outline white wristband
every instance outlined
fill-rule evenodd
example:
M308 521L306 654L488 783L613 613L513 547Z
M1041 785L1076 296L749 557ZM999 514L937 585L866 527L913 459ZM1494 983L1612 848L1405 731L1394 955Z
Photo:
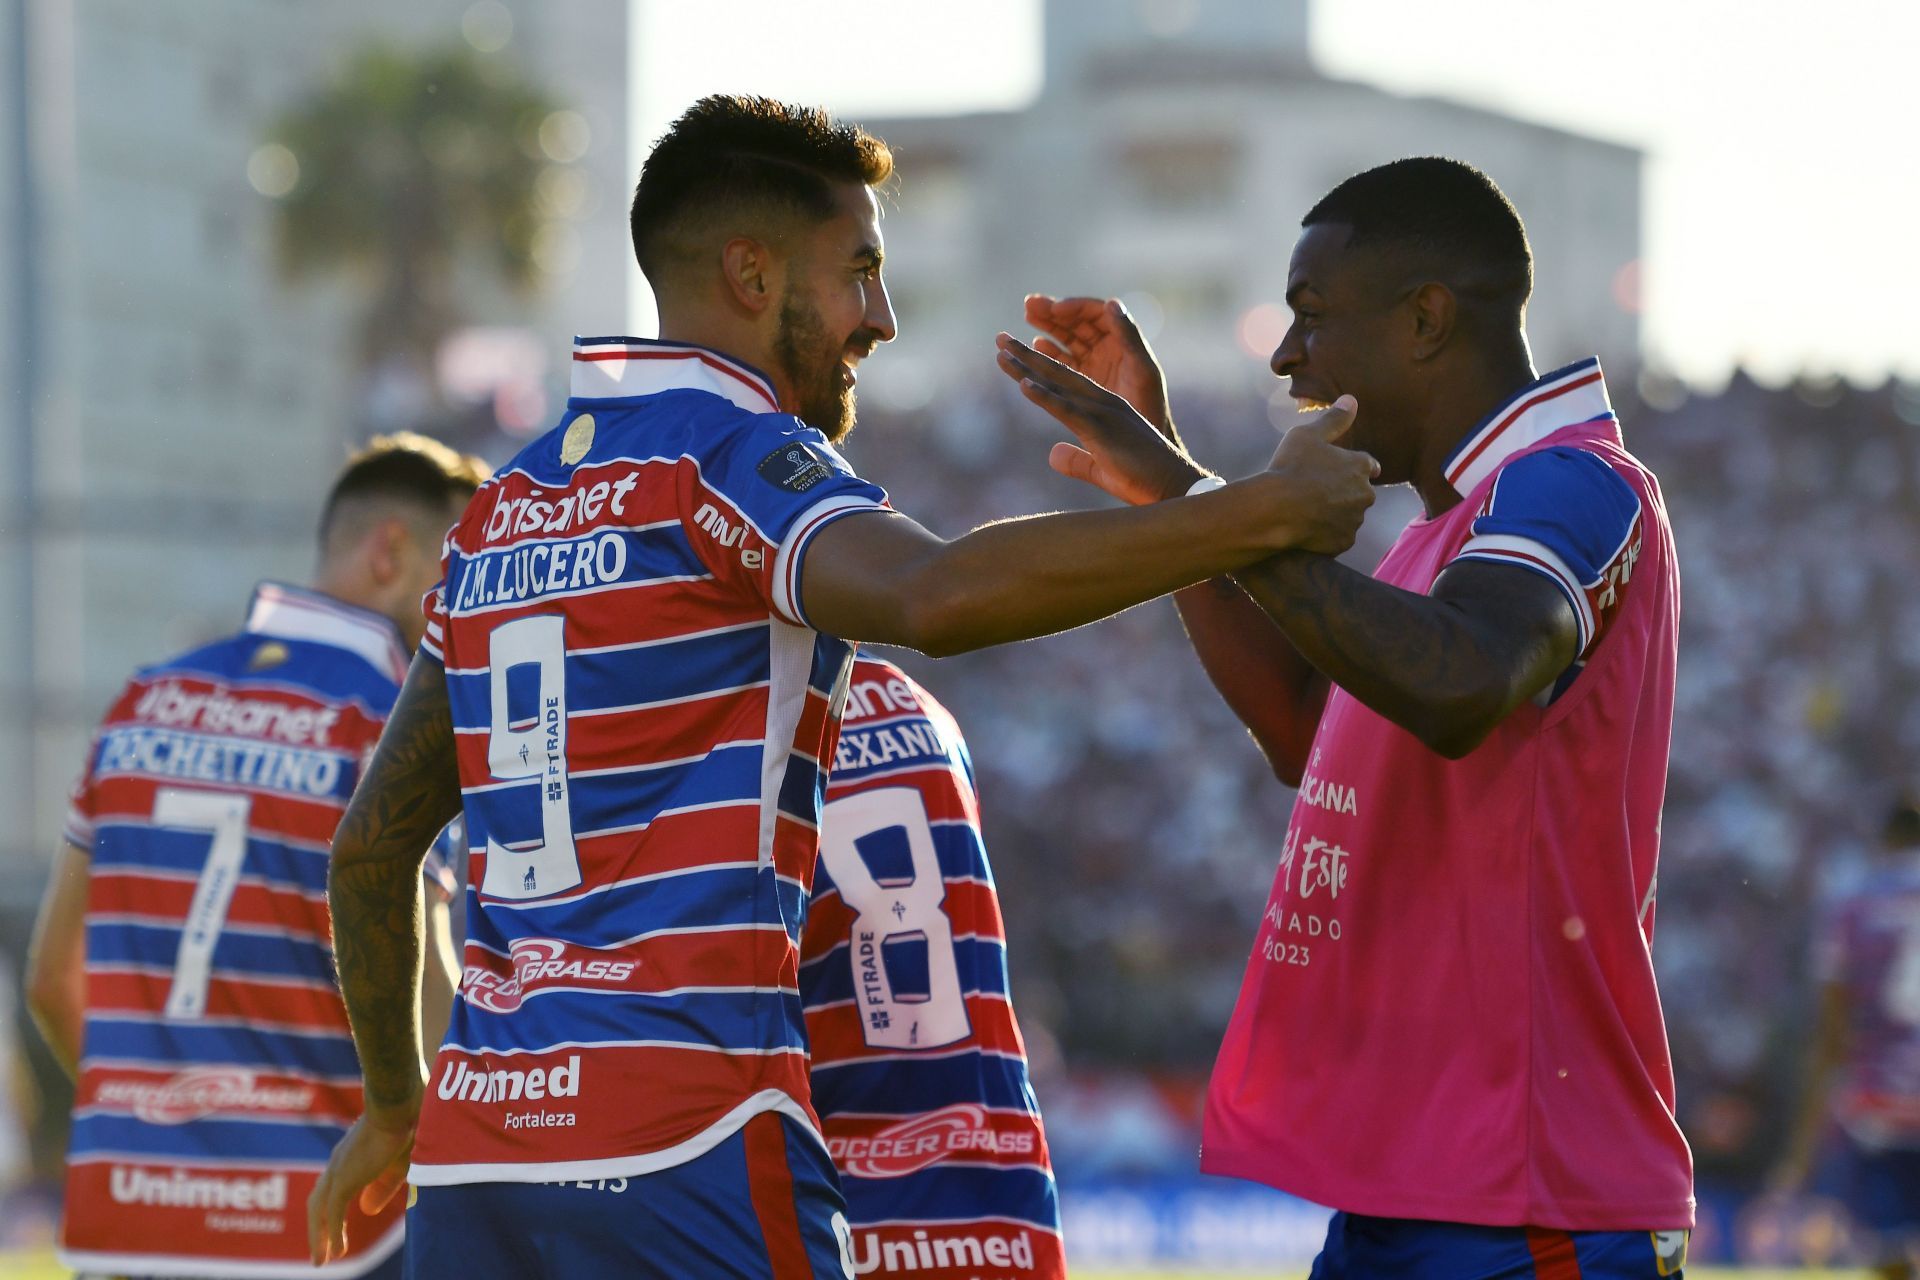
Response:
M1224 487L1227 482L1219 475L1207 474L1196 480L1186 492L1185 496L1193 496Z

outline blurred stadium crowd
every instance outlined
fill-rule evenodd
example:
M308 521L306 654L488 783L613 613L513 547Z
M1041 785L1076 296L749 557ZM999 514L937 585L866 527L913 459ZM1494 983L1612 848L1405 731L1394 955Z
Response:
M1920 754L1920 534L1920 389L1891 384L1872 391L1812 382L1773 391L1738 376L1720 395L1692 396L1654 380L1614 379L1627 441L1661 475L1679 542L1684 586L1682 660L1655 943L1674 1054L1682 1123L1694 1146L1702 1185L1749 1192L1763 1186L1795 1099L1812 999L1808 949L1822 903L1857 878L1889 804L1915 781L1910 763ZM1190 1170L1198 1134L1199 1090L1230 1011L1292 801L1192 659L1171 605L1162 601L1079 633L938 663L907 661L963 720L977 756L988 841L1006 908L1016 997L1030 1040L1061 1177ZM997 385L983 384L976 395L910 414L871 412L847 447L857 466L888 486L897 505L947 535L994 516L1085 503L1089 497L1046 469L1047 424ZM1259 466L1292 412L1290 401L1182 399L1175 383L1177 418L1194 453L1227 473ZM1353 555L1369 569L1415 507L1406 490L1385 494Z

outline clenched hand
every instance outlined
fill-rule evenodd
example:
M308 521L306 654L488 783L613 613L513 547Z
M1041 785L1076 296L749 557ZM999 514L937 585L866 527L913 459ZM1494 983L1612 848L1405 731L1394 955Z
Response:
M1298 549L1336 556L1352 547L1365 513L1375 500L1373 481L1380 467L1370 455L1336 444L1350 427L1357 411L1357 403L1352 396L1342 396L1331 406L1286 431L1268 469L1289 478L1292 509L1305 531Z

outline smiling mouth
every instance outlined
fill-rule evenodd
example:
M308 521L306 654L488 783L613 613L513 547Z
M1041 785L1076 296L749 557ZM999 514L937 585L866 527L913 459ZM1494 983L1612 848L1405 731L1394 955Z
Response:
M1296 403L1296 409L1301 412L1323 409L1331 405L1334 398L1304 384L1298 378L1290 378L1287 393Z
M855 366L871 354L871 350L849 350L843 357L840 366L840 376L845 386L850 388L857 383L857 371Z

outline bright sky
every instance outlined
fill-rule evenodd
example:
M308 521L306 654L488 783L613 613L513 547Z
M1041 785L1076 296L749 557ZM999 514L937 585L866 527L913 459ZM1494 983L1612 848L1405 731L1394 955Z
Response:
M1648 152L1643 212L1645 339L1651 361L1695 382L1716 383L1737 363L1773 380L1807 369L1873 383L1893 370L1920 380L1920 62L1920 5L1903 0L1610 0L1602 7L1561 0L1320 0L1314 6L1312 55L1326 73L1402 91L1435 94L1640 146ZM1036 95L1040 77L1040 0L953 0L907 4L860 0L741 0L697 5L681 0L634 0L635 145L642 150L688 102L707 92L745 90L822 103L847 115L928 113L1020 105Z

